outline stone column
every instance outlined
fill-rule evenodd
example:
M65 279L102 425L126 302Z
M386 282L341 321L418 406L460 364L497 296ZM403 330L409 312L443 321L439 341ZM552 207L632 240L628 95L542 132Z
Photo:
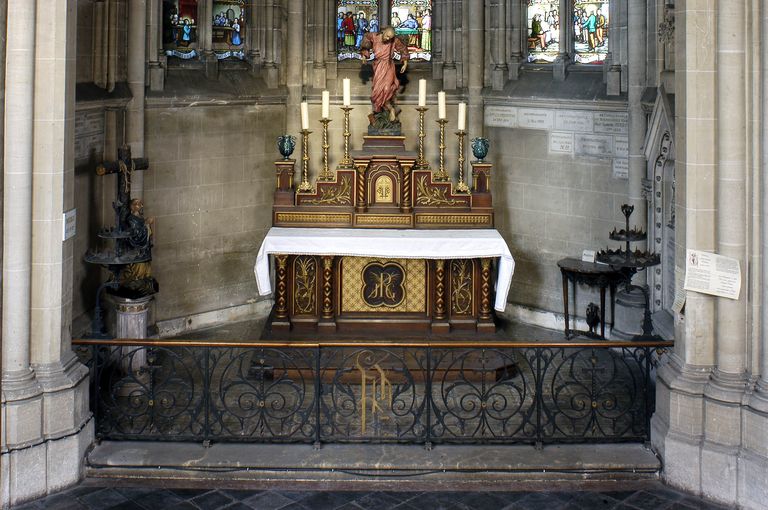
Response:
M380 6L381 20L381 27L390 26L391 24L391 1L385 0L379 3L382 5Z
M646 164L643 148L647 124L646 115L642 107L642 98L646 85L646 48L645 44L646 0L629 0L629 75L630 85L628 97L629 121L629 202L636 207L633 219L639 227L645 230L647 225L646 212L646 201L643 195L643 180L646 174ZM638 249L644 249L644 243L638 243Z
M144 156L144 127L146 40L146 0L132 0L128 5L128 61L127 66L128 84L133 96L127 107L126 116L126 127L125 142L131 146L133 157L139 158ZM134 172L132 176L131 190L133 198L143 198L143 172Z
M768 403L768 108L764 105L768 105L768 41L764 38L761 42L760 51L762 89L760 91L760 102L763 106L761 110L761 161L762 165L761 194L761 207L760 222L762 253L762 305L760 319L761 325L760 374L758 385L758 394ZM764 36L768 33L768 8L762 11L761 32Z
M268 0L266 4L266 23L265 23L266 37L264 71L264 78L269 88L277 88L279 80L278 71L276 63L276 44L275 40L276 34L275 19L276 21L275 10L276 12L275 0Z
M286 121L287 133L298 134L301 128L299 107L303 96L303 71L305 40L305 6L302 0L288 0L288 23L286 29L288 38L287 49L288 53L285 60L286 70L286 81L288 92Z
M325 0L326 8L325 21L326 19L326 47L327 51L326 62L326 79L333 80L337 78L337 62L336 29L336 21L335 21L337 9L335 0Z
M162 91L164 88L165 68L161 59L164 59L161 46L162 38L162 5L161 0L149 0L147 4L147 28L148 32L147 43L148 45L147 52L149 79L149 86L151 91Z
M442 80L444 47L444 34L442 25L443 21L445 5L445 0L433 0L432 19L432 78L435 80Z
M607 69L604 67L604 78L606 82L606 94L612 96L617 96L621 94L621 65L614 61L614 51L620 38L620 30L609 30L608 45L608 51L606 57L606 63ZM616 2L609 3L609 25L619 26L616 22L619 18L618 14L619 8Z
M485 10L482 2L471 0L464 3L468 13L469 23L469 38L467 57L464 64L467 68L469 101L468 124L470 137L483 136L483 103L482 92L484 81L485 60L484 55Z
M498 0L496 12L495 49L494 67L492 73L492 86L493 90L502 90L508 76L509 70L507 63L507 28L506 23L507 19L506 12L506 4L507 0Z
M16 21L7 25L6 67L3 211L3 245L2 372L3 396L7 406L11 401L27 399L40 391L30 366L30 333L32 218L33 108L35 52L35 3L28 0L8 0L8 18ZM21 430L17 431L19 435L3 438L3 445L23 442L41 433L39 429L28 434ZM3 426L8 437L10 422Z
M262 14L259 3L253 2L248 4L247 19L248 17L247 39L247 43L249 47L248 58L252 66L252 70L256 70L262 63L262 59L259 32L262 19Z
M89 418L88 406L80 404L88 401L88 369L78 362L71 348L71 317L74 238L62 243L62 212L74 206L74 153L77 9L77 0L37 0L36 51L35 57L33 179L31 307L31 362L43 391L42 436L52 441L48 445L47 491L78 481L79 448L67 445L65 438L81 436L83 425Z
M202 48L201 55L201 60L203 63L206 77L210 78L214 78L218 76L218 60L212 48L212 26L213 0L203 0L199 2L198 11L198 45Z
M313 24L314 29L312 79L312 86L316 89L324 89L326 85L326 68L325 64L326 50L326 35L324 19L330 14L326 12L325 2L321 0L315 0L313 14L314 19Z
M446 90L456 90L458 83L457 68L456 64L455 41L456 34L454 28L456 25L454 17L456 11L455 4L456 0L447 0L444 4L445 8L445 12L441 14L442 23L441 28L443 32L444 48L443 81L443 88Z
M525 30L522 25L523 21L523 8L520 0L510 0L510 19L511 29L509 78L515 80L519 77L520 66L523 60L522 48L523 34Z
M570 1L561 2L559 9L560 26L559 27L559 53L553 65L553 76L555 80L564 81L567 74L567 68L570 63L570 50L571 40L570 36L573 16L573 9Z
M720 2L717 11L717 99L717 181L717 250L719 254L737 259L743 268L747 268L745 258L747 234L746 186L747 126L746 93L742 77L746 76L744 22L746 11L745 2L731 3ZM746 285L742 285L743 289L740 300L717 298L716 306L717 379L741 393L745 376L746 360L746 308L747 294Z
M675 80L676 110L675 135L677 207L676 241L684 253L684 247L716 252L715 221L716 212L715 191L716 132L714 99L716 95L715 79L716 15L713 4L705 0L687 0L676 13L676 50L678 75ZM670 354L670 361L658 369L656 411L652 419L652 444L664 461L664 477L671 484L697 492L702 492L703 457L701 448L705 425L704 392L714 364L715 310L714 297L687 291L684 313L676 314L674 352ZM675 258L677 267L684 271L685 261L683 256Z

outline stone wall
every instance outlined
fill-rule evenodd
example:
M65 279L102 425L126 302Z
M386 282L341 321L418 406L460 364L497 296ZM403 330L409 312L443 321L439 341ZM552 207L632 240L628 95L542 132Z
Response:
M145 215L156 218L152 271L160 284L160 292L157 297L156 320L163 320L243 304L258 297L252 268L262 239L271 224L271 208L274 185L274 162L277 155L275 142L285 123L283 106L256 106L251 103L222 106L180 107L153 107L146 111L146 155L152 163L144 181Z
M601 113L620 114L624 106L620 101L611 106L603 105L597 111L595 104L574 102L553 108L546 105L532 105L509 99L486 104L485 133L492 144L488 159L494 163L493 188L497 227L506 240L516 261L516 268L509 299L511 303L562 314L562 283L557 261L564 257L580 257L584 249L597 250L616 246L607 236L614 227L622 228L625 220L619 208L627 201L627 178L614 176L614 158L610 154L587 146L582 137L590 127L554 124L559 117L569 114L592 121ZM551 114L553 123L533 128L520 126L527 125L519 118L508 127L497 127L504 122L494 118L494 112L509 110ZM591 292L585 287L578 287L575 312L582 317L587 303L599 299L596 292ZM597 134L598 140L606 140L614 135L607 135ZM559 144L558 134L564 135L566 145ZM645 211L637 211L633 219L641 218Z

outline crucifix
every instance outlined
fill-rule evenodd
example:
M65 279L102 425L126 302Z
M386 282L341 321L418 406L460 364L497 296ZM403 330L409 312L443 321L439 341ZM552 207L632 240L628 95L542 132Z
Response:
M132 158L130 146L124 145L118 149L118 157L116 161L110 162L103 162L97 167L96 171L97 175L101 176L109 174L117 174L117 183L116 198L112 205L116 215L116 223L115 227L117 232L124 232L128 230L128 219L131 213L130 209L131 199L131 179L133 171L141 171L149 169L149 160L146 158Z

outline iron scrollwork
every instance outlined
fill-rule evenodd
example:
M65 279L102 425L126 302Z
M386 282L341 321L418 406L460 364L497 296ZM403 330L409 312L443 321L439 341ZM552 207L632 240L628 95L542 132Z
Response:
M399 347L360 346L356 347L199 347L119 346L103 344L77 350L91 371L91 403L96 420L97 436L102 439L224 441L322 443L365 442L396 442L426 444L523 443L532 444L582 442L647 441L650 436L650 417L654 406L651 373L666 344L643 346L505 347L501 348L409 346Z

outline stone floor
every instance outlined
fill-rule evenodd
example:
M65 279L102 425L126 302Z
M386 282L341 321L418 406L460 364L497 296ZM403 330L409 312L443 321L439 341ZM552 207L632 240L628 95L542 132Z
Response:
M50 510L106 509L117 510L213 510L217 509L238 510L359 510L363 509L434 510L443 509L514 510L563 509L586 510L612 509L633 510L676 510L725 508L672 489L659 482L647 482L641 486L613 486L604 490L579 491L570 486L552 486L546 491L516 491L454 492L342 491L258 490L190 488L159 488L131 485L122 486L114 481L88 479L79 486L15 508L19 510L45 509Z

